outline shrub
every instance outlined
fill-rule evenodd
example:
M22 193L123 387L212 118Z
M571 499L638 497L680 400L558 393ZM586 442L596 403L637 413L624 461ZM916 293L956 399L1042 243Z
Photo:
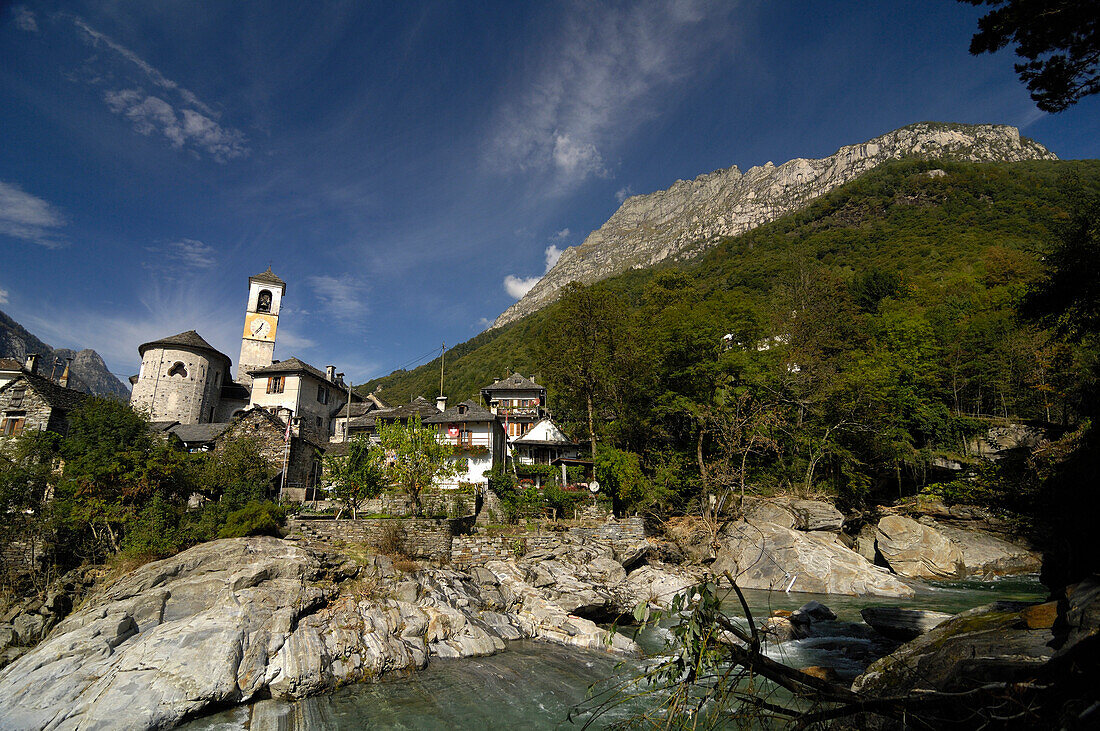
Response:
M285 510L272 502L251 501L243 508L230 512L226 518L225 524L218 532L218 538L228 538L261 535L279 536L279 527L285 518Z
M406 534L403 524L399 521L393 520L385 523L377 538L375 545L376 549L382 554L392 556L404 556L406 548L405 542Z

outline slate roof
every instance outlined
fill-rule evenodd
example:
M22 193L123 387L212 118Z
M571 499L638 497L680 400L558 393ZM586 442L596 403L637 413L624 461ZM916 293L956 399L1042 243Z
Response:
M419 396L408 404L400 406L376 410L365 418L369 418L373 416L375 420L391 421L396 420L407 421L418 415L424 420L440 413L433 403Z
M168 429L168 432L173 434L180 438L185 444L204 443L212 442L230 427L230 422L220 423L186 424L178 424Z
M78 406L87 398L87 394L70 388L63 387L54 383L47 378L34 374L23 372L20 376L5 384L0 390L6 390L14 388L19 382L24 381L52 408L68 411Z
M265 271L257 275L250 277L250 281L256 281L278 285L282 287L285 291L286 282L273 273L269 264L269 266Z
M230 363L229 357L214 348L193 329L176 335L145 343L139 346L139 354L143 356L146 350L154 347L163 348L169 347L188 348L205 351L221 358L228 364Z
M497 418L492 412L473 401L468 400L461 403L433 416L423 419L423 424L445 424L454 423L487 422L493 421ZM460 406L466 407L465 413L459 414Z
M0 371L21 371L24 365L18 360L11 358L0 358Z
M248 372L251 376L286 373L306 373L315 377L322 381L328 382L326 374L318 369L302 361L296 357L274 363L271 365L255 369Z
M149 424L151 432L164 433L169 431L174 426L178 425L181 422L175 421L154 421Z
M516 372L507 378L495 382L489 386L483 387L480 391L490 393L496 391L529 390L545 390L545 387L539 385L527 378Z
M370 412L378 410L376 404L370 401L362 402L357 402L353 400L350 406L350 415L352 419L363 416ZM334 418L346 418L349 413L349 408L346 402L335 408L331 416Z

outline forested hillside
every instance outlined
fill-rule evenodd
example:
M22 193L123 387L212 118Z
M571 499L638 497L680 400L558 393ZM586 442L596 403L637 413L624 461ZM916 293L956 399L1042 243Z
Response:
M774 310L775 294L789 285L796 275L848 282L874 271L901 277L911 305L934 302L949 294L972 330L995 327L989 318L1012 317L1011 304L1039 269L1039 258L1071 204L1065 189L1100 187L1100 160L974 164L900 161L888 164L828 195L805 210L738 237L692 261L631 272L596 284L595 291L618 294L632 308L641 305L646 287L659 273L680 272L688 279L699 309L712 310L715 333L723 329L720 314L728 297L742 297L762 312ZM546 324L558 315L555 305L515 323L481 334L447 351L445 391L452 401L478 395L478 388L512 371L539 374L543 368L538 355ZM405 402L418 395L430 396L438 392L439 358L412 370L399 370L359 386L362 393L378 388L391 403ZM987 367L978 363L968 363L973 370Z

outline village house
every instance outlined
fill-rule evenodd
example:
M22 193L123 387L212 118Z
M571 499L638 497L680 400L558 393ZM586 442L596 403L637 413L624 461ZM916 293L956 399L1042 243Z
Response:
M439 486L444 488L456 488L464 484L482 486L487 484L487 473L496 465L504 463L506 443L503 427L492 412L473 401L466 401L422 420L423 424L436 429L438 440L454 448L453 460L459 463L460 472Z
M504 380L495 380L492 384L481 389L481 397L493 414L499 417L504 427L507 438L511 441L522 436L545 416L546 388L537 384L532 378L527 378L518 373L514 373Z
M373 415L368 421L365 417L377 411L391 408L389 404L372 392L363 397L361 401L357 399L358 395L353 393L353 397L350 404L346 403L335 408L331 416L332 430L330 441L338 443L346 442L357 433L364 433L375 427Z
M34 372L37 356L30 355L25 366L15 375L0 386L0 437L16 436L27 431L50 431L64 435L68 433L68 414L82 403L87 394L68 387L69 370L67 366L58 384Z

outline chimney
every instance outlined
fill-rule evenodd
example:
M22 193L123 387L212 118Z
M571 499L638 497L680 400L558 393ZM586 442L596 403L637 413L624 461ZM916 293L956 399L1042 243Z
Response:
M436 407L438 411L442 412L446 410L447 396L441 395L436 398Z
M70 372L70 368L71 358L67 358L65 368L61 377L60 376L59 385L64 388L68 388Z
M25 369L31 373L35 373L37 369L38 359L38 354L34 353L28 353L26 357Z
M328 365L326 368L326 378L330 383L335 383L336 366L332 365Z

